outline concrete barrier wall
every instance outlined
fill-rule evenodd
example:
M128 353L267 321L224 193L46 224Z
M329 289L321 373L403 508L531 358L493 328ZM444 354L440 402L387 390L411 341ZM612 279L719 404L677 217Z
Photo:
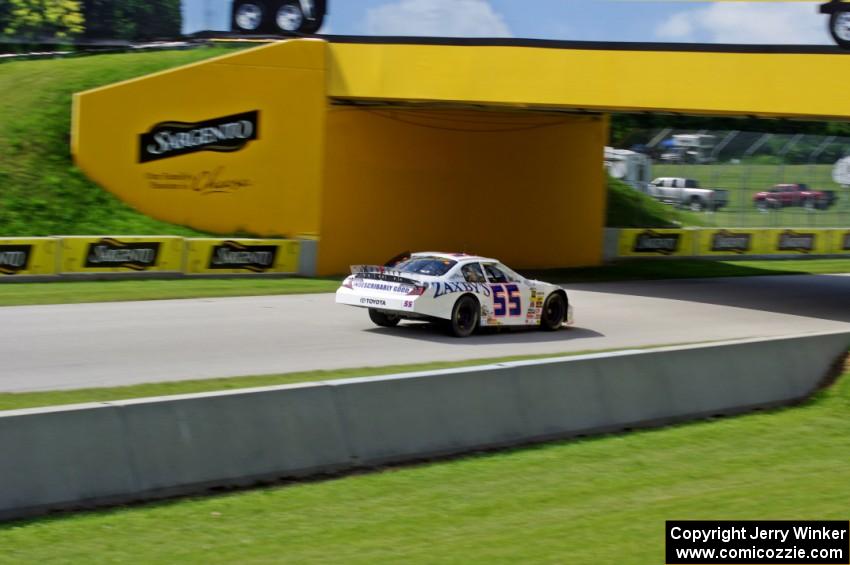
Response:
M577 356L399 375L43 409L0 412L0 519L13 519L52 510L118 503L203 491L209 487L249 485L264 480L297 477L525 443L658 424L794 402L811 394L850 345L850 331L773 339Z

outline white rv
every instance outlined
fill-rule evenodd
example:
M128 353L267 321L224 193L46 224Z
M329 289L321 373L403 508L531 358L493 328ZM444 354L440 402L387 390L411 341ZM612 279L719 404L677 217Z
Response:
M642 192L646 192L647 186L652 178L651 173L651 160L647 155L629 150L617 149L610 147L605 147L604 154L604 165L608 173L613 177L625 183Z

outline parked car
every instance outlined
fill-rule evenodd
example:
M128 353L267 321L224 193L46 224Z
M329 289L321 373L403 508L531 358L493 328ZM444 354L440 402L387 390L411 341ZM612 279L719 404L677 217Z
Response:
M707 210L717 210L727 205L729 199L727 190L706 188L701 188L697 180L677 177L660 177L652 181L648 186L647 194L660 201L688 208L696 212Z
M778 184L767 190L756 193L753 197L754 205L760 209L774 209L792 206L799 206L811 209L826 209L835 204L837 197L834 191L810 189L806 184L796 183L794 184Z
M560 286L540 281L526 279L495 259L459 253L423 252L403 255L382 266L377 265L351 266L351 273L336 292L336 303L368 309L370 319L378 326L393 327L403 320L421 320L442 322L453 336L466 337L482 326L535 326L545 330L556 330L572 321L572 310L566 293Z

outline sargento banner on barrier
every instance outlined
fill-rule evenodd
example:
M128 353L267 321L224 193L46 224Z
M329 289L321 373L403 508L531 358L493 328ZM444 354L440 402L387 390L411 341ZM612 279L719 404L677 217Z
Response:
M294 240L256 239L187 239L187 258L185 274L235 274L258 273L296 273L298 268L300 245Z
M820 229L771 229L766 231L766 245L762 254L787 255L809 255L828 254L830 250L830 230Z
M61 238L61 251L60 272L69 274L82 273L156 272L182 272L185 239L179 237L157 236L70 236Z
M58 239L46 237L44 238L0 238L0 277L31 275L52 275L56 273Z
M620 234L619 245L619 255L624 257L655 256L688 256L693 254L694 240L693 230L677 229L623 229Z
M696 235L697 243L696 254L708 256L717 255L751 255L764 253L766 248L766 235L764 230L742 229L733 229L709 229L699 230Z

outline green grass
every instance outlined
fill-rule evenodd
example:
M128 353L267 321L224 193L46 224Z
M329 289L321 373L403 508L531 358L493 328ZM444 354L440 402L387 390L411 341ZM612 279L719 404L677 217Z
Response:
M66 59L22 61L1 64L0 70L0 173L0 236L30 236L116 233L123 234L151 233L190 236L199 233L189 229L160 222L138 213L87 179L71 162L69 143L70 129L71 95L75 92L197 61L233 51L225 47L206 47L189 50L100 55Z
M95 555L98 562L167 563L496 563L663 564L664 522L669 519L847 519L850 482L847 458L850 442L850 372L833 387L800 407L649 431L552 444L337 479L103 511L58 516L0 525L0 563L45 562L90 563Z
M696 226L705 225L701 215L683 211L660 202L634 189L618 180L608 177L608 188L606 226L611 227L628 228L633 227L674 228L684 226Z
M100 281L23 283L0 284L0 306L147 300L193 298L294 294L332 292L338 288L340 279L278 278L269 279L248 278L244 279L201 279Z
M729 189L730 205L715 213L699 213L700 225L727 227L850 227L850 191L834 183L831 178L832 165L803 165L725 164L706 165L686 164L655 164L652 170L653 177L673 176L697 179L703 187ZM778 183L793 183L797 182L808 183L812 188L835 191L839 198L838 203L828 210L807 210L800 207L789 207L781 210L761 212L755 209L752 200L753 195Z

